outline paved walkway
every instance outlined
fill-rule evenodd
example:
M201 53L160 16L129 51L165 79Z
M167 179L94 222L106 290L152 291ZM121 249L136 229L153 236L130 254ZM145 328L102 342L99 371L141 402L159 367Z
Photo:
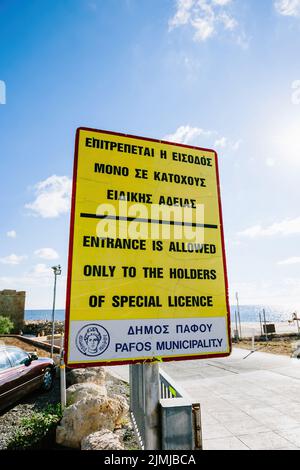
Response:
M230 358L195 361L174 362L163 364L162 368L179 384L185 389L194 402L201 402L203 441L205 450L295 450L300 449L300 360L260 352L256 352L245 359L248 351L235 348ZM116 366L111 369L128 381L128 366Z

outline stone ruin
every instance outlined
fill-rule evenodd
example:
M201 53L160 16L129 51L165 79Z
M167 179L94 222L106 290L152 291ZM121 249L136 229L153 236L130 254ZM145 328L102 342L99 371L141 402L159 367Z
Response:
M22 329L24 324L25 306L25 299L26 293L25 291L7 290L2 290L0 293L0 315L3 316L9 317L14 324L14 333L19 333Z

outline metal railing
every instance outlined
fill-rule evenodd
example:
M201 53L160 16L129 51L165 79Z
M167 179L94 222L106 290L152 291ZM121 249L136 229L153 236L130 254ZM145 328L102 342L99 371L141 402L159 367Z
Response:
M130 408L131 416L134 427L141 449L152 450L202 450L201 419L200 403L193 403L184 390L180 387L163 371L159 368L157 364L138 364L130 366Z

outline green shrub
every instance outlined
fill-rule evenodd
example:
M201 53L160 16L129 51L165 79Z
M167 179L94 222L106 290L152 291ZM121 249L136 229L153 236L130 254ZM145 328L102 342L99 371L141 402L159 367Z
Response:
M31 417L22 419L19 427L15 431L7 446L7 449L12 450L23 450L43 447L43 441L47 441L47 437L51 435L51 432L55 430L62 416L61 405L59 403L55 405L50 405L43 411L34 413Z
M9 334L14 328L14 324L9 318L4 316L0 316L0 334Z

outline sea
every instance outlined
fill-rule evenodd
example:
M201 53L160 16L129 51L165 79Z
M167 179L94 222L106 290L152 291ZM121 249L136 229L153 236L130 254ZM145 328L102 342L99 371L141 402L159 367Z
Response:
M293 311L290 309L286 309L283 307L279 307L264 305L239 305L240 318L241 322L253 323L260 321L260 314L262 315L265 310L266 322L284 322L291 319ZM38 309L36 310L25 310L25 320L51 320L52 316L52 310L46 310ZM57 309L54 316L55 320L65 321L65 309ZM231 314L231 321L234 322L235 320L235 313L237 310L237 306L230 306Z

